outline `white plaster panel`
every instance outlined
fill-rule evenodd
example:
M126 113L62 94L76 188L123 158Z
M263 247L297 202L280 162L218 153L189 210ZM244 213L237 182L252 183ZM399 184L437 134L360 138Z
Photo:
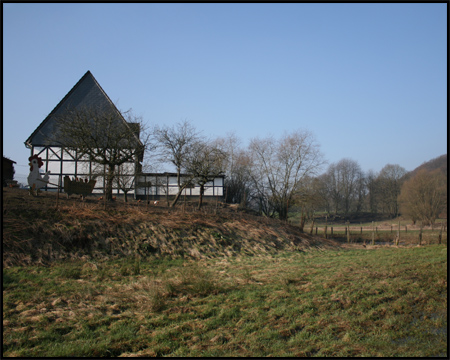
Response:
M51 173L60 173L60 169L61 163L60 161L47 161L48 169Z
M73 161L64 161L63 164L63 168L62 173L73 174L75 173L75 162Z

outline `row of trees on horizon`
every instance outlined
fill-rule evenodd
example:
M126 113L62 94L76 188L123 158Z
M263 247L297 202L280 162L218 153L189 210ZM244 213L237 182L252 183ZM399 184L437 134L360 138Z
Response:
M253 138L245 149L235 133L209 140L186 119L173 126L155 126L150 128L130 112L125 112L127 123L122 127L117 127L117 114L106 114L90 110L68 113L59 119L59 132L55 134L58 139L65 139L63 146L74 149L109 169L105 175L107 182L105 194L112 198L112 185L115 181L123 191L128 192L134 184L120 185L121 174L130 176L123 171L123 165L134 160L136 156L144 160L142 172L155 172L168 165L176 171L179 191L169 206L175 206L183 190L194 183L201 187L199 203L201 208L203 192L208 183L218 176L225 175L225 202L239 204L244 207L251 208L267 216L287 220L290 211L301 212L302 224L316 212L323 211L330 215L360 213L365 212L386 214L393 218L401 214L410 217L414 223L419 220L431 224L447 206L447 174L438 170L433 172L421 171L412 176L398 164L387 164L378 174L373 171L363 172L357 161L347 158L328 165L313 134L306 130L291 131L280 137Z
M233 133L226 136L207 141L209 148L215 150L214 156L209 155L210 163L217 165L211 176L225 174L225 202L252 208L265 215L286 220L291 210L302 213L301 226L317 212L325 212L331 215L346 215L365 212L376 214L385 214L393 218L402 214L408 216L414 222L419 220L431 225L446 207L447 192L446 187L446 175L438 170L433 172L421 171L413 177L402 167L396 164L388 164L378 173L373 171L363 172L357 161L345 158L336 163L327 165L313 134L305 130L298 130L285 134L277 139L273 137L259 138L252 139L248 147L243 149L241 140ZM185 121L171 127L156 127L154 131L155 152L160 154L159 158L163 163L169 159L179 173L193 171L192 166L182 164L190 164L189 156L199 157L200 153L190 146L200 141L206 142L189 122Z

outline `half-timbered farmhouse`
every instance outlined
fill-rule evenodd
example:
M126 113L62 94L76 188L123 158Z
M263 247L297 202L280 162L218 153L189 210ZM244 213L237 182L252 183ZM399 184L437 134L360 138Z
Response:
M58 133L58 124L57 119L63 117L69 110L90 108L103 109L107 111L115 111L119 114L118 121L123 121L127 126L134 127L134 123L127 123L90 71L83 76L33 132L25 142L25 146L30 149L30 156L36 155L40 157L44 164L40 171L49 173L49 184L41 190L55 190L64 186L64 178L77 179L84 181L96 180L93 193L104 193L106 184L106 166L101 165L80 154L75 150L69 150L59 138L56 142L54 134ZM121 169L116 169L116 174L121 174L121 181L131 184L128 194L133 195L137 199L151 199L172 198L177 194L178 190L176 174L168 173L142 173L142 157L131 162L123 164ZM205 186L204 196L217 198L223 196L224 177L218 177ZM182 192L183 196L195 197L199 195L200 186L193 184ZM119 184L115 182L113 186L113 192L117 194L123 193Z
M58 124L57 119L62 116L70 110L92 108L117 112L117 117L118 121L126 122L116 107L93 76L89 70L86 73L51 112L34 131L25 142L26 147L31 150L31 156L35 155L40 156L45 166L41 169L45 172L50 171L48 184L43 190L55 189L59 186L62 187L64 177L84 179L90 180L95 177L96 183L93 193L104 193L105 179L106 168L92 161L86 156L82 156L75 150L66 149L62 143L52 135L56 133ZM128 175L134 179L135 174L139 171L139 161L143 159L134 159L136 161L124 164ZM113 190L119 191L117 185L113 185ZM127 124L127 126L132 126L132 124Z

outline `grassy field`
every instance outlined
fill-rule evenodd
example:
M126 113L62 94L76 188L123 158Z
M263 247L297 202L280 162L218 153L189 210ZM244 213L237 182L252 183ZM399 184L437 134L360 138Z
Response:
M3 270L3 356L38 357L107 356L403 356L408 357L447 356L447 247L442 244L418 247L384 247L365 249L312 250L305 252L281 252L277 255L249 256L197 260L179 259L139 260L133 257L111 260L79 260L74 262L54 263L50 266L9 267Z

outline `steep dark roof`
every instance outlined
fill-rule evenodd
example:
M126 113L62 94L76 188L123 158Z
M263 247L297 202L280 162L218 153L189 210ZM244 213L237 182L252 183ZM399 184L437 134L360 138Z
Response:
M75 109L78 108L87 108L95 106L97 109L104 110L110 110L112 109L120 114L120 113L116 107L98 83L90 71L87 71L84 75L66 95L34 131L25 142L26 147L36 146L55 145L57 144L49 144L46 135L54 132L55 120L56 117L61 115L69 108ZM126 122L121 115L119 116Z

